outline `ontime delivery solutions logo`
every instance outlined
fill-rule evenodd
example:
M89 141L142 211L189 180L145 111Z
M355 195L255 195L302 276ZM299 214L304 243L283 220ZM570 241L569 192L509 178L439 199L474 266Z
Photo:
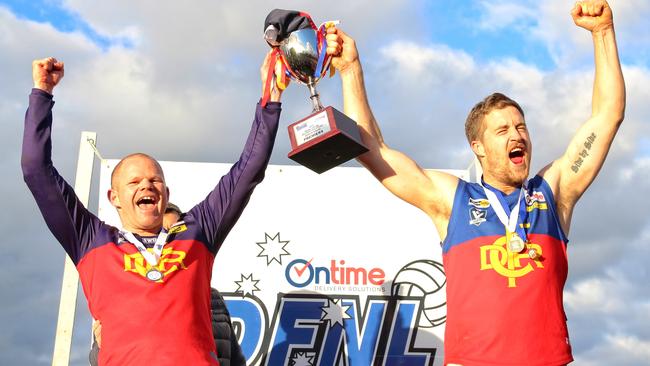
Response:
M444 295L446 283L442 264L429 259L417 259L401 266L393 259L374 258L371 262L363 252L340 250L332 258L323 252L308 257L292 255L289 240L280 240L280 233L271 235L265 234L265 241L255 243L262 249L256 257L262 258L266 268L249 264L236 268L245 268L254 272L236 273L242 280L235 281L237 288L234 293L223 293L234 324L238 340L249 365L336 366L343 364L351 366L364 366L376 364L391 365L433 366L441 364L442 358L437 352L442 346L441 334L436 329L446 322L446 300Z
M312 289L319 291L328 290L350 290L357 291L362 290L360 286L382 286L385 282L385 271L378 267L368 268L361 266L351 266L346 264L346 260L342 259L332 259L325 265L319 266L315 265L316 261L312 258L308 260L300 258L292 261L286 266L285 273L285 277L288 283L297 288L304 288L313 285ZM379 287L378 291L383 291L383 287Z

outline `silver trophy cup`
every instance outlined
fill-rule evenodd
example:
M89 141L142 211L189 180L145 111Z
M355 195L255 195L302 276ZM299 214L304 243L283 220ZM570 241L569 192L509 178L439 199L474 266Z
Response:
M290 33L288 37L280 43L280 57L292 79L308 87L313 109L311 115L288 126L292 149L288 157L319 174L358 156L369 150L362 144L360 133L356 122L331 106L323 107L315 86L328 71L332 57L318 51L325 52L326 46L319 47L319 41L318 32L313 29L301 29Z
M286 67L292 79L302 84L307 85L309 89L313 107L313 113L323 109L315 86L326 72L329 67L331 56L325 55L321 62L320 69L318 64L320 53L319 54L318 34L316 30L312 29L303 29L293 32L281 43L280 47L282 60Z

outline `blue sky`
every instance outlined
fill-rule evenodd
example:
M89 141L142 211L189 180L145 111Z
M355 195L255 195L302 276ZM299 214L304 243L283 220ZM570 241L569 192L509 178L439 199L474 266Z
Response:
M31 82L31 59L53 55L66 62L66 76L56 93L55 162L64 176L73 178L79 132L85 130L98 131L101 155L115 159L139 148L163 160L233 162L239 152L238 136L245 136L248 126L234 121L248 120L250 108L259 98L259 64L267 49L261 38L262 21L270 9L304 7L318 22L340 18L343 28L355 38L360 49L371 105L388 143L413 157L422 166L433 168L465 168L473 160L463 134L462 122L474 102L497 89L517 99L524 107L534 143L533 167L538 169L562 153L575 129L589 116L593 70L591 36L574 26L569 15L572 2L523 0L429 1L417 0L300 2L259 0L242 2L198 0L192 4L152 1L0 1L0 41L1 57L0 115L6 123L0 142L0 168L11 177L0 182L5 208L0 221L3 243L0 321L4 326L0 341L0 365L50 364L62 265L63 251L55 244L20 177L19 158L22 121ZM650 359L650 273L648 269L650 233L644 199L629 192L650 192L650 103L650 30L647 25L650 3L646 0L612 0L612 7L627 90L627 115L600 176L579 203L574 215L569 252L569 279L565 288L565 302L577 365L638 365ZM292 85L284 96L283 124L299 119L308 109L307 93L302 86ZM79 303L78 321L82 330L75 338L71 364L84 365L89 321L83 298ZM319 88L325 103L341 108L339 79L321 81ZM286 157L287 136L279 134L271 164L293 164ZM158 131L172 129L172 136Z
M12 11L17 17L32 21L50 24L62 32L80 32L90 39L101 48L105 49L111 46L121 44L120 40L113 39L104 35L98 33L78 14L71 10L64 7L62 3L58 1L3 1L2 3Z
M432 42L446 44L453 48L463 49L479 60L487 60L495 58L508 56L521 60L532 60L536 66L546 70L553 66L553 62L546 49L541 42L534 40L526 40L519 27L534 22L530 20L523 20L515 27L508 27L498 32L472 27L480 22L483 8L481 4L468 2L429 2L426 10L423 14L424 22L429 25L428 33ZM513 48L513 44L519 45Z

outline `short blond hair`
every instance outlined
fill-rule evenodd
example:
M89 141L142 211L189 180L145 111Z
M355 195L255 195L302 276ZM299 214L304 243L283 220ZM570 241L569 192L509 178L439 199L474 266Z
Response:
M485 129L483 122L485 116L495 109L502 109L510 106L514 107L524 116L523 110L517 102L501 93L493 93L475 105L469 113L465 123L465 132L469 143L480 139Z

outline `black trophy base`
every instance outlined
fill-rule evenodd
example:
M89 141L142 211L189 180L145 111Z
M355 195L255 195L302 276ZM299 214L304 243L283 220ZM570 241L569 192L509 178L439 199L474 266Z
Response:
M289 133L293 149L288 155L289 158L319 174L350 160L368 151L361 141L360 133L356 122L331 106L329 106L289 126ZM302 131L309 131L306 137L297 138L296 135L302 127ZM316 119L320 119L320 126L309 126L308 124Z

